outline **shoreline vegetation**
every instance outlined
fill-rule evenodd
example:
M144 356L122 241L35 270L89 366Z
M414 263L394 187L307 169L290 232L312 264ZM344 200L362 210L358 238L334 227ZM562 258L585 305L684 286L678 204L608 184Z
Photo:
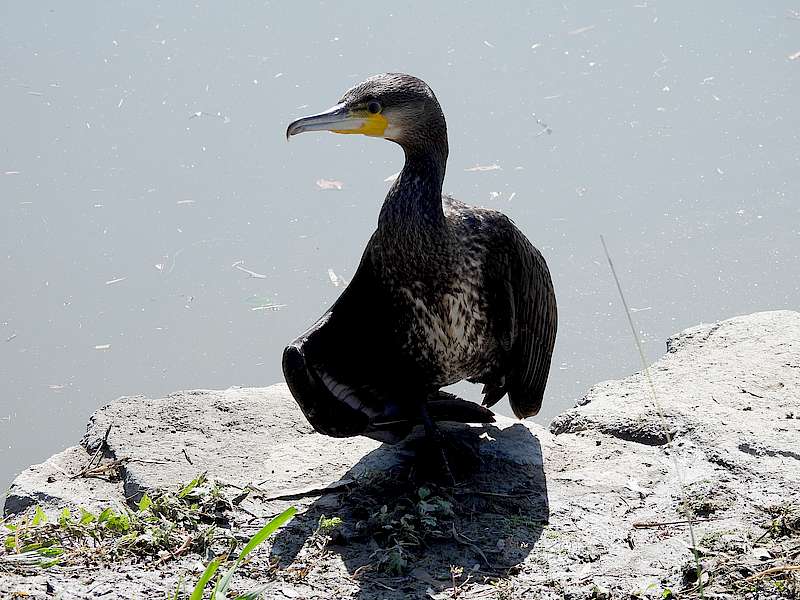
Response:
M161 399L123 398L96 411L83 442L20 474L9 491L0 528L0 597L209 598L509 598L797 598L800 584L800 313L780 311L749 315L687 330L669 339L667 354L648 369L660 396L664 426L648 400L650 393L644 372L621 380L598 383L575 407L556 418L549 429L500 417L496 426L448 427L448 434L477 448L480 462L462 465L462 476L454 487L425 478L413 456L418 439L393 448L363 439L334 440L311 432L284 387L182 392ZM686 486L682 495L675 482L673 459L678 460ZM689 542L688 523L694 525L695 543ZM666 445L664 428L674 441Z

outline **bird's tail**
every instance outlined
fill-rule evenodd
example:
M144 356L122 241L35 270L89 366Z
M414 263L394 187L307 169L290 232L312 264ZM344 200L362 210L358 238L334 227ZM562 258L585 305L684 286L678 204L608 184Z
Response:
M540 385L531 389L512 389L508 391L509 401L512 409L516 417L522 419L533 416L538 414L542 406L545 388L544 384L546 381Z

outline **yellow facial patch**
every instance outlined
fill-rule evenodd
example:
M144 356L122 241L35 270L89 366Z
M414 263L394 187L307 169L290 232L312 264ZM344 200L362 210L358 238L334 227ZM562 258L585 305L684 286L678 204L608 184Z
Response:
M336 133L345 134L361 134L376 137L383 137L389 122L381 113L373 114L367 113L363 116L358 117L362 122L358 128L342 130L338 129L330 130Z

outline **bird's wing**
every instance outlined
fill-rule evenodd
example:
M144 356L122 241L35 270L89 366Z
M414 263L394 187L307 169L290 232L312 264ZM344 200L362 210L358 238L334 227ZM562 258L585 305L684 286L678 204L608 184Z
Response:
M283 363L287 384L306 417L317 431L335 437L363 435L385 442L394 443L405 437L414 425L417 415L408 411L423 399L415 387L409 388L407 359L396 340L396 322L391 310L392 299L377 275L371 255L371 239L349 284L332 306L318 321L285 349ZM443 416L454 414L453 420L463 420L464 411L444 403L440 411Z
M284 351L283 368L287 383L293 395L311 424L320 432L331 436L342 437L363 434L371 419L385 410L379 398L365 392L364 387L370 383L359 376L360 372L373 374L387 361L386 353L375 347L374 341L383 339L385 323L377 307L381 305L380 292L368 254L366 251L357 270L349 284L332 306L317 322L290 344Z
M555 295L550 274L544 257L509 220L505 238L494 253L488 283L493 291L493 312L498 323L496 330L504 356L498 375L506 375L502 385L487 385L488 393L484 403L495 403L507 391L512 409L517 417L523 418L537 414L540 409L548 376L557 329L557 312Z

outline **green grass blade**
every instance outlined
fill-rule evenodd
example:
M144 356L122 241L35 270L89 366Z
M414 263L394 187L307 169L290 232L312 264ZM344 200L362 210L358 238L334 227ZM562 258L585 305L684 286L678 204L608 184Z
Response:
M183 575L180 575L176 583L176 587L174 592L172 596L168 596L166 600L179 600L182 591L183 585Z
M93 522L97 519L94 514L88 511L81 506L79 508L80 514L79 525L86 525Z
M204 483L206 475L205 473L202 473L199 475L185 486L178 494L178 498L184 498L195 489L198 485L202 485Z
M247 543L232 567L222 577L218 583L219 591L222 597L226 596L232 576L235 571L244 560L247 555L263 542L279 528L287 522L296 514L297 510L295 507L291 507L275 517L257 532Z
M255 534L245 546L238 558L236 562L241 561L253 550L264 541L273 533L287 522L296 514L297 510L295 507L291 507L274 518Z
M219 567L222 559L219 556L210 562L195 586L189 600L202 600L204 589Z
M217 582L216 588L222 598L226 597L227 593L230 583L233 574L240 564L240 561L237 559L233 566L227 571L220 578Z
M35 511L32 523L34 527L47 522L47 518L40 505L36 505Z
M210 600L217 600L218 596L217 595L220 591L220 584L221 578L218 578L213 588L210 596ZM219 596L224 600L225 596L224 592Z
M250 590L247 591L236 597L235 600L260 600L265 592L267 587L263 586L262 587Z
M62 509L58 519L59 526L63 527L69 524L71 524L72 520L71 512L69 508L66 507Z
M145 512L152 505L152 501L150 497L145 493L140 500L138 504L138 508L139 512Z
M97 521L99 525L103 523L115 515L114 510L110 507L108 507L101 511L98 517Z

